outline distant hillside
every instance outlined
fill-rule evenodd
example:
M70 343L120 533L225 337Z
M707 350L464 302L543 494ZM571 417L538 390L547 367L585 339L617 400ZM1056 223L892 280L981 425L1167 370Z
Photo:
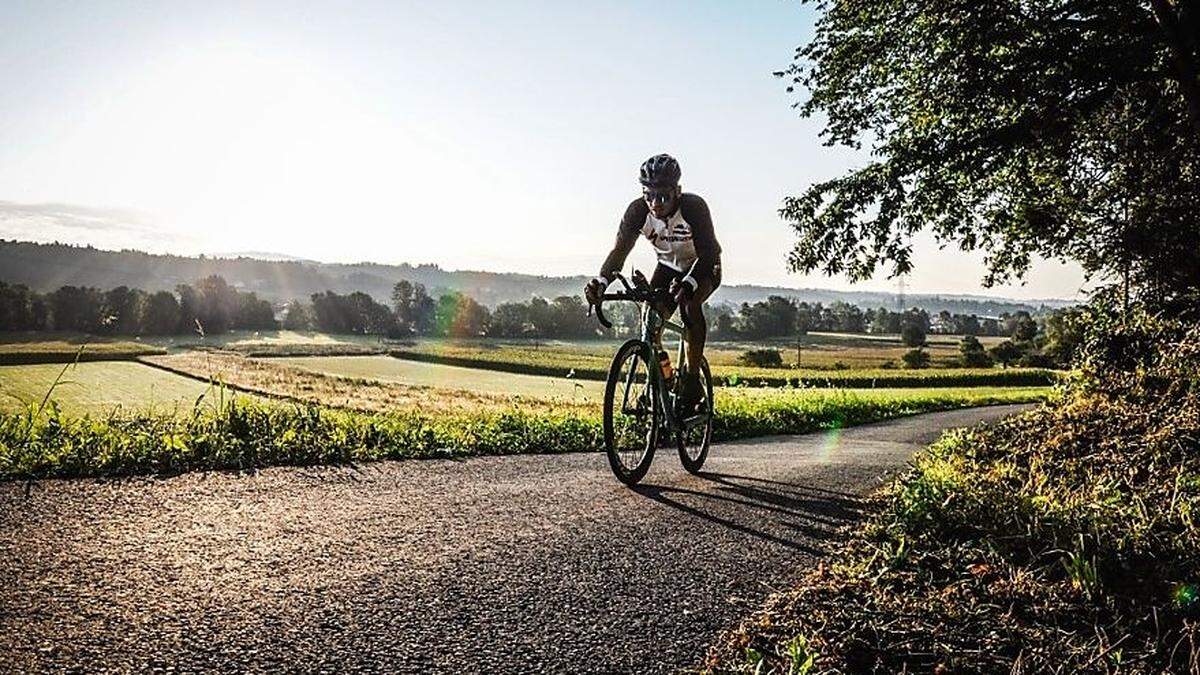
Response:
M265 253L238 257L192 257L152 254L132 250L112 251L61 244L45 244L0 240L0 281L24 284L39 292L50 292L64 285L91 286L107 289L123 285L151 291L166 290L211 274L220 275L238 289L256 292L260 297L281 302L328 290L344 293L361 290L386 303L396 281L404 279L425 285L435 295L452 290L463 292L490 306L509 301L524 301L535 295L546 297L578 294L588 277L551 277L513 273L444 270L435 265L334 264L292 259L282 255ZM802 301L828 303L840 300L864 307L895 307L895 296L889 293L836 291L821 289L794 289L733 284L719 289L713 301L735 303L759 301L772 294L793 297ZM991 316L1023 309L1036 312L1040 306L1009 299L972 296L908 295L906 304L935 312L943 310ZM1053 308L1070 303L1056 300L1039 302Z

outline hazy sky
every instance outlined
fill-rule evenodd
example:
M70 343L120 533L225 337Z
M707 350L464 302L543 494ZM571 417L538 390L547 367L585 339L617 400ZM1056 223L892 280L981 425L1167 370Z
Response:
M773 70L782 69L813 28L812 7L788 0L724 2L574 2L138 3L0 2L0 236L179 252L270 251L328 261L435 262L445 267L556 274L592 274L611 244L619 215L638 191L636 168L645 157L666 150L682 161L684 188L705 196L713 211L728 282L849 288L844 279L788 274L784 261L793 236L777 214L782 197L864 161L861 155L820 145L817 122L799 119ZM1041 264L1025 286L981 290L981 257L943 250L921 241L909 291L984 292L1020 297L1074 297L1082 277L1073 267ZM650 267L649 247L639 245L634 261ZM894 289L882 277L859 288Z

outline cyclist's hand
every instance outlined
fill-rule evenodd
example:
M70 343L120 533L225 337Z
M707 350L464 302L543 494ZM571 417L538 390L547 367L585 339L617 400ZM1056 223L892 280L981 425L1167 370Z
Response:
M598 304L601 296L607 286L607 281L600 277L595 277L587 283L583 292L588 303L592 305Z

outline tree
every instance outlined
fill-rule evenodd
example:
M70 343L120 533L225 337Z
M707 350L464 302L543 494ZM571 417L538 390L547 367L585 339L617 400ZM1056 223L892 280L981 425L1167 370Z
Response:
M1053 312L1045 318L1043 332L1044 340L1042 346L1043 351L1056 365L1065 367L1071 365L1085 338L1086 328L1086 318L1084 310L1080 308L1064 308Z
M237 311L232 323L234 328L249 330L272 330L279 327L274 317L274 309L269 301L258 299L255 293L237 293Z
M150 296L146 301L143 313L142 322L143 329L147 334L158 335L175 334L181 325L181 312L180 305L173 294L167 291L159 291Z
M101 325L101 313L103 297L98 289L85 287L63 286L50 295L50 299L55 329L90 333L97 332Z
M532 333L533 326L529 319L529 306L524 303L503 303L498 305L492 314L488 329L488 336L493 337L513 338L526 336Z
M993 365L992 358L988 356L979 340L973 335L965 335L960 344L960 352L963 365L967 367L974 367L987 368Z
M985 285L1021 278L1035 256L1077 260L1090 275L1122 279L1144 299L1177 308L1200 284L1200 223L1200 86L1197 82L1200 8L1195 2L1048 0L1024 3L913 3L902 0L839 0L823 3L813 39L798 50L792 66L778 73L807 94L797 104L802 115L824 117L823 137L828 145L870 146L871 162L842 176L812 185L801 196L786 198L781 213L799 237L788 259L792 270L844 273L852 280L868 280L882 264L895 276L910 271L912 236L927 227L939 242L986 253Z
M988 352L995 361L1000 363L1005 368L1017 360L1023 355L1025 350L1019 345L1010 339L1002 342L990 348Z
M757 338L793 335L798 323L798 309L794 300L782 296L772 295L765 300L754 303L742 303L737 329L744 337Z
M238 292L229 285L222 276L211 275L196 282L195 289L199 300L198 317L206 333L211 334L224 333L232 327L239 308Z
M302 301L296 300L289 302L284 311L283 326L286 330L302 331L311 330L313 322L313 318L309 309Z
M920 347L909 351L901 356L906 368L913 369L920 369L927 368L930 363L930 354Z
M9 330L20 331L36 329L33 310L34 296L25 285L8 285L0 280L0 330Z
M440 297L437 304L436 317L437 335L457 337L473 337L482 335L486 330L488 321L490 317L488 310L472 298L459 292L451 292Z
M145 293L137 289L131 289L125 286L119 286L110 290L104 294L103 307L101 313L101 332L125 335L136 335L141 333L143 329L143 313L146 300Z
M906 346L917 347L925 344L928 327L928 316L921 310L914 309L905 313L901 322L900 331L902 343Z
M391 298L399 329L403 332L407 332L419 334L428 334L433 330L436 307L435 301L430 297L422 284L401 280L394 285Z

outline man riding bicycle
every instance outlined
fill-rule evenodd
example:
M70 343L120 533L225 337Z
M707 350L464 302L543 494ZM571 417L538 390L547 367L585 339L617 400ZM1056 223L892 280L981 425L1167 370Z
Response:
M657 309L668 318L678 305L687 334L687 369L682 374L682 398L684 407L695 407L703 395L698 370L706 339L706 321L702 310L703 304L721 283L720 247L716 239L710 213L705 201L696 194L682 192L679 183L681 170L677 161L669 155L659 154L642 163L640 173L643 195L630 204L620 222L614 247L602 264L599 274L585 286L585 297L594 304L622 267L639 234L650 240L659 261L649 283L654 289L668 289L670 299ZM661 352L661 331L654 339Z

